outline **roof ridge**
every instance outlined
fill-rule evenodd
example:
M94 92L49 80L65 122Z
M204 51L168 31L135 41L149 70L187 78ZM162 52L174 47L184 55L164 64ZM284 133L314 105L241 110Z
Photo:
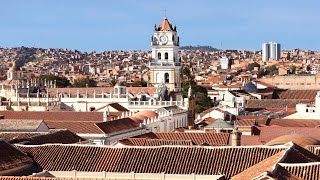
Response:
M163 148L167 147L172 148L194 148L213 149L251 149L255 148L272 149L277 149L282 148L286 149L289 148L285 145L267 146L262 145L258 146L189 146L182 146L178 145L173 147L168 145L159 146L155 147L135 146L118 147L112 146L99 145L85 144L59 144L50 143L46 144L36 145L31 145L15 144L15 146L28 147L35 147L54 146L73 146L90 147L94 147L113 148L142 148L140 149L147 148Z
M309 166L316 165L320 165L320 162L309 162L307 163L277 163L281 166Z
M295 144L294 143L290 141L291 142L286 143L285 146L289 146L285 153L284 153L277 163L275 163L275 164L272 168L270 172L272 174L274 174L278 168L279 167L279 163L283 161L288 155L288 154L293 148Z

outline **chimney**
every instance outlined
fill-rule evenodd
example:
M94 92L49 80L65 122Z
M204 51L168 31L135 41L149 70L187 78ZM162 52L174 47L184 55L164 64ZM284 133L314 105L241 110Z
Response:
M242 133L238 131L238 130L236 127L234 130L233 128L233 133L231 135L231 145L234 146L241 146L241 135Z

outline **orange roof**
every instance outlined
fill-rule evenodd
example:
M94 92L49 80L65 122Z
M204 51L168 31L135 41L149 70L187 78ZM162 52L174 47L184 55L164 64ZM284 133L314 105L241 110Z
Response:
M172 25L170 24L167 18L168 17L165 17L159 26L160 31L173 31Z

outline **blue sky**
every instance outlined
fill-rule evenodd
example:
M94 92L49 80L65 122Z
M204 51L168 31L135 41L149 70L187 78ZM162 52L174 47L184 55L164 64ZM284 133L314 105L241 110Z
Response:
M181 45L209 45L220 48L221 41L224 49L255 50L260 50L262 42L276 41L282 44L283 49L291 49L296 48L316 50L320 51L320 10L320 0L269 0L265 1L261 0L163 0L70 0L63 1L51 0L0 0L1 7L0 12L1 21L0 32L0 47L33 46L47 48L63 48L76 49L84 51L99 51L120 49L127 50L150 50L150 38L153 32L154 23L158 24L163 20L165 8L168 19L171 23L177 25L177 29L180 36Z

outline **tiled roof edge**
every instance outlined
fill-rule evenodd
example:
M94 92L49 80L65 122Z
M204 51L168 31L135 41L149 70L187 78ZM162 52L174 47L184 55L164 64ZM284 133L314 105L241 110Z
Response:
M279 163L283 161L287 156L288 154L293 148L295 144L294 143L290 141L291 142L289 142L284 145L288 147L288 149L286 151L277 163L276 162L274 166L273 166L271 171L270 172L272 175L275 174L275 173L279 166Z

